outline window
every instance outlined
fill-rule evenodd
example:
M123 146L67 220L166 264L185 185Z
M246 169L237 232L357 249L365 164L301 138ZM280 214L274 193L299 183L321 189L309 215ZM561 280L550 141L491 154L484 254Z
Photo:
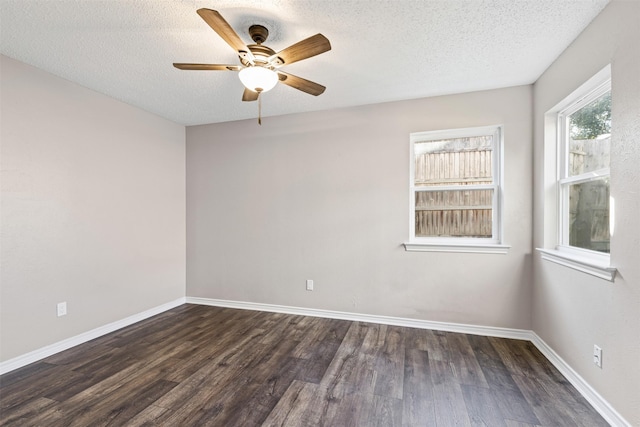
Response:
M612 128L611 67L607 66L545 114L544 211L544 247L537 248L543 259L613 282L616 274L616 268L610 265L610 242L613 231L613 200L610 196L610 154Z
M410 217L410 241L404 245L407 250L428 250L474 252L505 252L505 246L501 245L501 169L502 128L498 126L413 133L410 137L411 148Z
M610 172L609 163L611 123L611 98L610 81L607 81L567 108L561 111L558 116L559 142L559 156L560 162L558 184L560 197L559 208L559 244L562 246L606 253L610 252L609 215L609 178Z

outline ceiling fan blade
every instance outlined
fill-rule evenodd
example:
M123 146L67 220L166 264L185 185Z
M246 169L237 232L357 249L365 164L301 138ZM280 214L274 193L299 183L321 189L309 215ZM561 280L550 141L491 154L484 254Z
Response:
M289 64L318 55L327 51L331 50L331 46L329 40L321 34L316 34L284 49L269 58L270 62L276 60L272 64L277 67Z
M258 100L259 94L258 92L255 92L249 89L245 88L242 98L242 101L254 101Z
M237 71L243 68L243 67L236 65L212 64L206 64L184 63L173 63L173 66L179 69L184 70L220 70Z
M315 96L317 96L321 94L325 91L326 87L319 84L291 74L280 71L277 71L280 82L294 88Z
M252 53L238 35L223 17L217 11L205 8L197 9L197 12L206 23L228 44L241 55L246 55L246 59L252 64L254 64L254 57Z

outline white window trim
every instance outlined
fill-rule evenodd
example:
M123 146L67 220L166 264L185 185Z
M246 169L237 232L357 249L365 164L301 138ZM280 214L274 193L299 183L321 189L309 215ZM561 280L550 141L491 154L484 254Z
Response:
M439 243L405 242L403 244L406 251L425 252L447 252L470 253L501 254L507 254L511 246L509 245L496 244L492 243L488 244L458 243Z
M410 202L409 217L409 226L410 234L409 241L403 244L406 251L429 252L451 252L474 253L506 254L511 246L502 243L503 229L502 213L503 201L503 125L493 125L489 126L433 131L418 132L410 134L410 151L409 198ZM494 189L494 196L492 206L493 213L492 222L493 238L424 237L415 237L415 191L424 191L461 190L460 186L438 186L437 190L417 189L414 184L415 166L415 143L424 141L471 137L489 135L494 136L493 149L493 184L487 184L464 186L464 189Z
M568 105L558 113L558 134L556 143L558 152L558 193L559 197L558 206L558 245L563 247L572 248L569 244L569 219L568 215L569 207L569 185L582 183L610 176L610 168L606 168L573 176L569 175L568 169L569 143L568 145L569 133L567 126L567 118L593 101L611 90L610 74L607 79L601 82L588 82L581 87L582 93L576 98L572 95ZM595 251L588 251L597 254L602 254Z
M564 147L560 139L566 130L561 116L570 114L581 108L593 99L590 95L596 91L600 91L611 86L611 67L608 65L545 114L545 147L545 151L555 154L555 159L545 157L545 163L554 162L555 166L553 171L545 171L545 187L552 186L555 194L554 198L545 197L545 224L551 223L555 225L555 235L545 232L544 247L536 249L543 259L614 283L617 269L611 265L611 259L609 254L569 246L565 244L568 240L564 233L568 228L568 220L563 214L566 210L561 209L565 199L562 193L561 184L587 181L609 175L609 168L599 170L572 177L565 178L566 155L563 151ZM610 208L610 219L615 220L613 204ZM556 127L553 131L549 132L551 127ZM546 164L545 169L550 165Z
M582 253L574 248L559 247L558 249L549 249L537 248L541 255L542 259L606 280L614 283L617 270L615 267L610 266L608 259L604 260L600 257L590 254ZM593 252L591 251L583 251L586 252Z

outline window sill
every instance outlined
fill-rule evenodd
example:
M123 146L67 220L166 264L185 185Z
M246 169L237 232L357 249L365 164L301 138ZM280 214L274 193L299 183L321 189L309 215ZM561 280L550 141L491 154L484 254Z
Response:
M506 254L511 247L508 245L490 243L482 244L459 244L451 243L447 244L439 243L408 242L403 244L406 251L429 252L446 252L469 253L503 254Z
M579 255L573 254L558 250L537 248L536 250L540 252L542 259L589 274L602 279L612 282L614 281L617 269L602 261Z

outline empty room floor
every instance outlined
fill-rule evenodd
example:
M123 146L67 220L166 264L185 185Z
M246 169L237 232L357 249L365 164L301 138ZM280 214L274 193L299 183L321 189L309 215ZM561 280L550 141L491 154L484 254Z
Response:
M0 425L33 426L337 426L603 426L609 425L530 342L332 319L186 304L19 369L0 377Z

